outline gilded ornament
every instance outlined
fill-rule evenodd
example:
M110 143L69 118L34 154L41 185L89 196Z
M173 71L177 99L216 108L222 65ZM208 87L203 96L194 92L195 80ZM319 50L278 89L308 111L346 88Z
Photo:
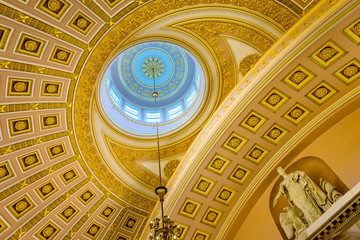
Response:
M360 22L356 24L355 24L353 28L354 31L353 31L356 35L360 36Z
M227 145L231 147L236 149L240 144L242 142L239 138L235 137L232 137L229 141Z
M14 88L16 92L22 92L26 91L27 87L27 85L23 82L17 82L13 85L13 89Z
M54 117L47 117L45 121L46 124L48 125L52 125L56 123L56 118Z
M161 59L157 57L152 57L152 56L145 59L142 64L142 68L141 70L144 75L149 78L160 78L163 74L165 71L165 65Z
M343 72L344 76L348 77L349 78L353 76L358 73L359 69L356 66L352 65L347 67L346 67Z
M71 208L67 208L64 212L64 216L68 218L69 217L74 213L74 210Z
M57 154L61 153L63 150L61 146L56 146L51 149L52 154L56 155Z
M55 12L59 10L61 6L61 4L59 0L49 0L47 4L47 6L51 11Z
M235 172L234 177L235 177L239 179L240 179L244 177L246 172L244 170L240 169L239 169Z
M290 113L290 116L295 119L299 118L304 112L303 110L299 108L297 108L293 109Z
M27 129L28 126L26 121L18 121L14 124L16 125L14 126L17 131L21 131Z
M48 84L50 85L47 85L46 89L48 93L55 93L57 90L57 86L53 84Z
M207 214L206 219L207 220L211 222L212 222L216 219L218 214L212 211L211 211Z
M218 170L221 169L224 163L224 161L220 159L215 159L212 164L211 166Z
M25 210L29 205L27 201L23 200L22 200L18 202L15 206L16 211L21 212Z
M87 200L93 195L89 192L87 192L83 194L82 197L84 200Z
M3 165L0 169L0 179L4 177L9 174L7 170Z
M200 2L176 1L172 1L166 4L162 1L156 0L146 4L142 4L124 17L102 38L92 52L85 66L79 79L76 95L77 101L75 101L75 123L76 133L79 134L79 147L91 170L101 168L106 169L95 150L91 137L86 135L89 131L89 120L87 114L83 114L89 111L91 102L89 101L99 70L113 50L117 46L121 40L130 35L132 30L137 28L150 19L172 10L178 9L188 5L196 5L209 2L202 0ZM150 210L155 205L155 201L151 200L136 193L129 189L118 181L114 179L108 170L97 172L97 176L104 185L118 196L124 199L128 198L132 205L143 209ZM228 0L224 1L216 0L220 3L249 8L254 11L264 14L288 30L298 18L295 14L280 4L271 2L280 11L270 11L258 3L249 3L245 1L232 1ZM271 1L265 0L265 4ZM271 46L273 41L269 40Z
M133 219L129 219L129 220L126 225L131 228L135 225L135 221Z
M231 193L231 192L227 190L223 190L220 195L220 198L224 200L226 200L230 197ZM242 178L241 176L239 179Z
M89 233L92 235L94 235L98 232L99 228L97 226L93 226L89 229Z
M262 153L262 151L261 150L256 148L257 149L255 149L251 152L250 156L256 159L260 157Z
M43 236L47 238L49 238L54 232L54 228L50 226L46 227L42 232Z
M0 180L2 178L8 174L8 172L5 168L1 167L3 168L0 168Z
M76 24L78 27L83 29L87 27L88 23L88 22L87 20L83 18L79 18L78 20L77 18Z
M210 184L209 182L202 180L201 180L198 185L197 188L202 191L205 192L209 186Z
M46 185L41 188L41 192L45 194L48 194L49 193L54 189L52 185L48 184L49 185Z
M246 122L249 126L254 127L258 124L260 120L259 118L255 116L251 116Z
M103 211L103 215L108 216L112 213L112 209L108 208L107 208Z
M171 161L170 161L165 165L164 170L165 176L168 178L170 178L176 169L178 165L181 162L177 160L173 160Z
M61 50L56 53L56 57L60 60L65 61L67 59L68 55L68 53L64 51Z
M197 234L195 238L195 240L205 240L205 236L200 234Z
M27 156L24 160L24 161L26 165L30 165L34 164L37 160L35 156L33 155L29 155L31 156Z
M329 93L329 90L328 89L324 87L321 87L319 88L314 92L315 96L319 98L323 98L325 96Z
M65 174L65 179L68 180L69 180L75 176L74 172L72 171L70 171Z
M36 42L32 40L27 40L24 44L25 48L27 51L31 51L32 52L37 50L39 44Z
M319 56L322 60L326 62L327 61L333 57L337 52L334 48L330 47L326 47L320 51Z
M255 53L256 54L251 54L242 59L240 63L240 67L239 69L241 74L244 75L253 67L260 57L260 55Z
M270 105L274 106L280 102L281 101L281 97L277 94L271 94L267 100L267 101Z
M291 81L297 84L301 83L307 76L304 72L300 71L296 71L290 78Z
M187 203L185 207L184 211L190 214L192 214L194 211L196 207L196 205L192 203Z
M269 132L269 136L274 139L278 138L281 134L282 133L279 129L275 128L273 129Z

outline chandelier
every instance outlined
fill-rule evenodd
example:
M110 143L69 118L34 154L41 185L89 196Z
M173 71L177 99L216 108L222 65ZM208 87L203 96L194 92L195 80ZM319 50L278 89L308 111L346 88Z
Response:
M180 233L180 227L170 220L170 217L164 215L164 209L163 205L164 201L164 197L167 192L167 188L162 185L161 167L160 158L160 152L159 135L158 118L157 107L157 103L156 98L157 100L158 94L155 88L155 76L158 76L158 69L153 64L149 69L153 79L153 90L152 97L154 98L156 121L157 147L158 157L159 181L160 185L155 190L156 195L158 195L160 201L161 209L161 218L156 218L150 222L150 240L168 240L175 239L182 240L178 236Z

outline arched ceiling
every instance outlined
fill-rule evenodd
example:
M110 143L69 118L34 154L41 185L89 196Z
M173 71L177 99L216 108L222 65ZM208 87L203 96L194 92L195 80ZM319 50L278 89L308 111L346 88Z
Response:
M169 190L165 203L167 213L182 226L184 239L232 239L261 194L268 186L268 180L275 177L272 170L294 146L301 143L305 134L310 133L326 118L349 103L354 109L360 105L355 100L358 93L360 63L358 59L360 42L358 10L358 2L354 1L234 1L201 1L39 0L0 0L0 115L0 208L0 236L7 239L146 239L147 221L158 214L157 199L153 191L158 184L156 141L154 135L146 136L128 134L106 117L98 96L100 80L111 59L119 53L140 42L161 41L174 43L192 52L203 67L206 89L203 104L181 130L174 130L160 138L163 171Z

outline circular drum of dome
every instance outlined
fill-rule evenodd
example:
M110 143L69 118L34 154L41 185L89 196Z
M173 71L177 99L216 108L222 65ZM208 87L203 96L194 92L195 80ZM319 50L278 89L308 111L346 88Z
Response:
M198 113L204 103L204 97L206 94L206 88L204 72L202 67L197 59L187 50L175 44L161 41L155 41L151 42L145 42L134 45L115 56L106 68L100 83L100 97L102 106L106 116L114 123L119 130L138 136L150 136L154 135L154 131L151 127L155 127L157 121L159 125L159 133L165 135L178 131L187 125ZM152 94L155 90L158 94L156 101L156 108Z

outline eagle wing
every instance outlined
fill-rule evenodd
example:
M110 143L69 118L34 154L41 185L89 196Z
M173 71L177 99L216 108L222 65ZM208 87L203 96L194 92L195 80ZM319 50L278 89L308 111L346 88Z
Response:
M290 239L292 238L294 233L293 230L293 223L292 219L289 215L288 213L280 213L279 219L280 217L280 223L288 239Z

